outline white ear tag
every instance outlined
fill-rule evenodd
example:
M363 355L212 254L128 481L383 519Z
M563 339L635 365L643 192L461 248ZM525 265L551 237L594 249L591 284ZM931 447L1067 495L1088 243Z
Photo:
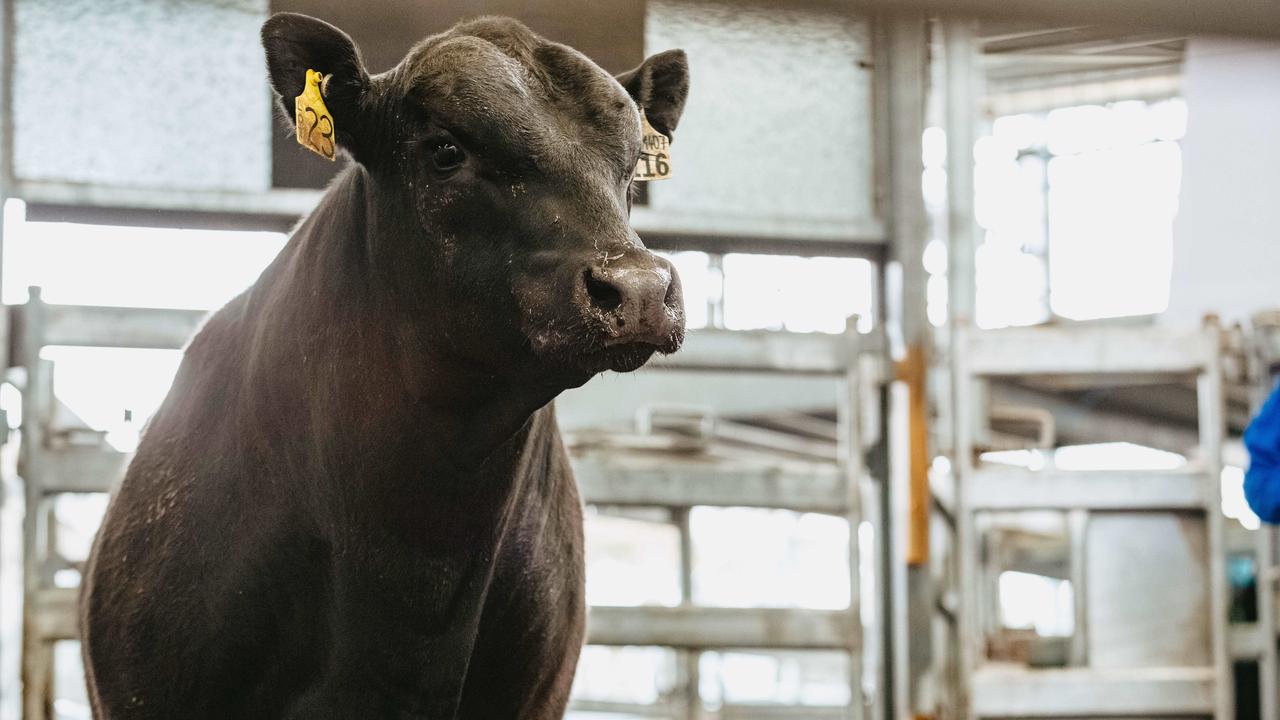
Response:
M671 177L670 141L668 137L659 132L650 124L642 109L641 113L642 129L642 144L641 153L637 162L633 179L645 181L667 179Z

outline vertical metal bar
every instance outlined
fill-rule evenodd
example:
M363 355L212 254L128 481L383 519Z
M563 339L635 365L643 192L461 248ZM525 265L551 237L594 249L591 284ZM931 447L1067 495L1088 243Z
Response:
M941 23L946 83L947 200L948 208L948 321L951 367L952 430L954 447L953 474L955 480L957 593L957 675L955 704L964 719L973 716L970 695L973 674L983 656L983 586L976 524L964 487L972 470L975 432L980 410L974 380L967 370L965 337L974 320L976 301L974 186L974 155L978 94L977 48L975 21L963 18L942 18Z
M982 648L981 637L977 633L979 608L977 602L977 546L973 513L970 508L966 485L973 471L974 454L973 429L974 380L968 368L968 335L970 331L968 324L958 324L953 329L952 363L955 398L953 423L956 455L953 461L953 474L956 479L955 493L957 577L956 583L958 644L956 648L958 671L957 694L954 703L963 719L973 717L971 698L972 676L981 657Z
M5 244L5 208L7 198L12 194L13 174L13 134L12 107L13 91L15 22L14 13L16 0L0 0L0 298L3 298L3 260ZM10 340L9 311L0 301L0 371L4 371L14 363L14 359L9 357ZM0 481L0 492L5 484ZM0 653L1 658L8 653Z
M863 659L864 637L861 615L861 559L859 533L862 520L862 484L865 473L863 456L864 448L861 422L863 414L861 404L867 400L862 394L861 359L857 329L858 319L855 315L847 319L844 335L846 352L846 368L844 392L839 405L840 447L839 455L845 487L846 520L848 524L849 612L849 675L850 703L848 717L852 720L864 720L867 704L863 693L864 677Z
M712 292L708 294L707 303L707 325L712 328L725 328L724 305L724 292L725 286L723 264L723 255L718 253L711 253L708 257L708 272L711 277L714 286Z
M931 330L927 317L926 292L927 274L922 263L927 231L921 181L923 170L922 152L928 72L928 28L926 16L917 10L885 13L876 17L875 77L878 171L884 172L882 191L877 194L890 231L889 259L899 269L900 287L889 289L886 307L898 309L887 330L895 331L905 348L913 348L923 357L929 357ZM928 668L928 658L912 658L908 650L909 626L928 627L932 617L912 618L906 608L932 608L933 591L927 567L923 566L907 571L902 545L906 538L895 526L905 519L896 512L896 503L890 502L880 541L889 558L887 617L889 621L884 665L886 672L890 717L906 717L912 713L913 665ZM891 454L891 462L903 462L903 456ZM901 476L891 464L889 478ZM893 483L887 484L886 491L893 492Z
M1221 332L1215 320L1203 327L1205 350L1205 366L1197 381L1201 463L1207 475L1205 492L1206 530L1208 534L1211 624L1211 635L1216 681L1215 720L1232 720L1234 713L1233 691L1234 687L1232 662L1228 645L1228 610L1229 596L1225 565L1226 559L1220 489L1222 446L1225 429L1225 405L1221 361Z
M16 53L16 0L0 0L0 201L9 196L15 179L14 162L14 123L13 116L14 80Z
M887 16L888 66L887 70L890 149L890 258L901 267L902 281L899 316L896 320L904 345L928 347L931 331L927 318L926 297L927 274L922 263L927 233L927 224L921 181L924 169L922 157L928 65L927 23L924 17L914 12Z
M1276 542L1279 537L1276 526L1264 523L1257 532L1257 602L1259 631L1263 638L1262 651L1259 662L1261 720L1280 720L1280 653L1277 646L1276 605L1277 561ZM1255 315L1252 319L1252 328L1247 347L1248 375L1255 382L1250 400L1251 417L1259 411L1274 387L1275 379L1271 371L1274 358L1270 357L1271 344L1264 341L1270 328L1263 316Z
M23 527L23 574L24 578L22 682L24 720L43 720L46 714L46 699L51 687L51 651L45 640L37 635L36 609L33 604L40 586L40 556L42 492L41 487L45 421L50 400L47 366L40 362L40 350L43 343L44 316L45 312L39 288L31 288L29 301L22 309L21 335L16 359L27 372L22 395L23 412L19 456L19 472L23 480L25 504Z
M976 21L964 18L944 18L940 20L944 50L946 85L946 150L948 225L948 309L952 327L958 323L971 323L974 316L976 297L976 273L975 269L976 233L974 206L974 145L977 139L978 87Z
M1261 720L1278 720L1280 716L1277 693L1277 645L1275 615L1276 563L1273 540L1275 529L1268 525L1256 531L1257 578L1256 585L1259 632L1262 638L1262 647L1259 659L1259 684Z
M1070 580L1072 584L1074 625L1069 650L1069 665L1078 667L1088 665L1088 627L1086 573L1088 553L1087 540L1089 517L1088 510L1076 509L1068 513L1068 535L1070 548L1069 565Z
M1259 696L1261 720L1280 720L1280 659L1277 644L1276 604L1277 561L1276 542L1279 537L1276 526L1264 523L1256 532L1255 550L1257 561L1256 597L1258 618L1258 631L1262 638L1262 647L1259 659ZM1274 387L1275 378L1272 373L1271 343L1267 342L1271 324L1268 320L1269 312L1252 317L1252 327L1246 341L1247 376L1252 382L1249 405L1251 417L1259 411Z
M679 533L680 549L680 581L681 605L687 607L693 605L693 551L690 521L690 508L672 508L672 516ZM702 715L699 668L700 652L696 650L680 650L678 656L680 682L684 693L685 717L689 720L700 720Z
M887 603L885 615L889 628L892 647L887 663L891 666L893 682L887 689L892 700L892 718L905 719L913 714L910 701L908 642L910 633L908 608L912 605L909 599L909 580L905 554L907 537L908 469L907 429L909 422L907 389L903 383L895 382L891 387L890 395L891 403L890 412L888 492L889 501L885 521L888 541L889 571L886 577L893 602Z

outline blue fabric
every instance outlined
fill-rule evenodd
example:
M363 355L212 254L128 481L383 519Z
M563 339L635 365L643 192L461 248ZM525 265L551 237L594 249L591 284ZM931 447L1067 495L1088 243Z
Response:
M1244 489L1246 498L1250 506L1260 519L1269 523L1280 523L1280 386L1269 397L1261 410L1245 431L1244 441L1250 456L1250 465L1245 477Z

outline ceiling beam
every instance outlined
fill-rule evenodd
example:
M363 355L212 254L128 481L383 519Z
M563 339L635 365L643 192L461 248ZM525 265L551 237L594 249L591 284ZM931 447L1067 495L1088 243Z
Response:
M880 9L889 10L922 9L935 13L979 18L1016 19L1034 20L1061 27L1073 25L1108 25L1143 32L1159 29L1197 34L1211 34L1280 39L1280 3L1264 0L1218 0L1214 2L1155 0L1074 0L1067 2L1060 0L861 0L856 4L861 9Z

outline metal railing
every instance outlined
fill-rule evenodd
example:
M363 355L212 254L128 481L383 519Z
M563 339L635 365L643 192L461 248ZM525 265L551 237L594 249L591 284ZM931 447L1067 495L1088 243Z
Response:
M870 355L880 351L878 345L857 333L852 324L843 336L770 332L692 331L681 353L654 361L655 368L817 374L844 378L846 391L840 402L836 462L802 462L764 457L682 460L679 455L630 457L602 450L579 454L573 464L585 501L603 507L666 507L681 531L683 604L679 607L604 607L591 609L588 643L606 645L666 645L682 652L686 715L698 716L697 656L702 650L731 648L844 650L850 655L850 707L794 709L768 706L727 706L719 712L723 718L863 717L862 624L860 612L858 529L866 480L860 419ZM24 524L24 584L23 703L25 720L48 720L53 696L53 642L76 639L78 589L56 586L53 574L76 565L57 555L57 527L51 505L59 493L107 493L122 476L130 457L99 441L75 445L60 440L63 428L56 427L51 362L39 359L41 348L52 345L136 348L181 348L199 327L206 313L195 311L52 305L43 302L35 287L27 304L11 308L14 329L14 363L26 369L19 471L24 484L28 512ZM783 508L843 516L850 524L849 569L851 590L848 610L710 608L693 606L688 510L695 506ZM644 714L655 709L586 701L581 707Z

